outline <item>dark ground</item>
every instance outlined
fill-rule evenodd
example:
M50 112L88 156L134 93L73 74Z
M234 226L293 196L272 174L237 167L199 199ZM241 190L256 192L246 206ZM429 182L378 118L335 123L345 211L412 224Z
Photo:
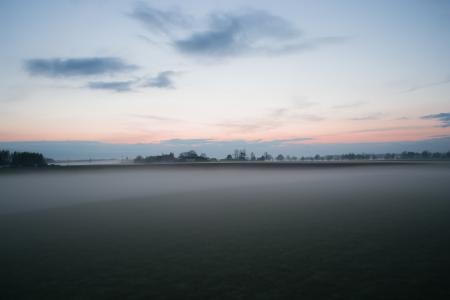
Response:
M80 204L56 208L0 215L0 299L450 299L450 166L387 166L376 170L369 166L354 168L324 169L323 180L291 182L257 186L239 186L138 198ZM304 169L300 176L310 176Z

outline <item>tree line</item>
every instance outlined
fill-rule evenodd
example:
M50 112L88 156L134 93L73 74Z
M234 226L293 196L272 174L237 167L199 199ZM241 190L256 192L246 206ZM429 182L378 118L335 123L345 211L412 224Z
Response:
M358 154L356 153L350 153L339 155L326 155L324 156L316 155L313 157L302 157L301 160L450 160L450 151L446 152L434 152L426 151L418 152L404 151L400 153L369 154L363 153Z
M7 150L0 150L0 166L5 167L38 167L47 166L47 161L44 156L40 153L30 152L11 152Z
M252 152L248 155L246 149L236 149L232 154L228 154L224 159L220 159L220 161L301 161L320 161L343 160L427 160L450 160L450 151L446 152L429 152L431 151L414 152L406 151L399 153L368 154L364 153L350 153L335 155L327 155L301 156L287 155L279 154L274 156L266 152L259 156ZM134 159L135 162L140 163L165 162L196 162L219 161L217 158L210 158L204 153L198 155L196 151L192 150L190 151L182 152L177 158L172 151L168 154L164 154L153 156L139 156Z
M165 162L197 162L216 161L216 159L208 157L205 153L197 154L197 152L193 150L188 151L180 153L177 158L172 151L168 154L164 154L153 156L147 156L145 157L141 156L137 156L134 160L134 162L139 163Z

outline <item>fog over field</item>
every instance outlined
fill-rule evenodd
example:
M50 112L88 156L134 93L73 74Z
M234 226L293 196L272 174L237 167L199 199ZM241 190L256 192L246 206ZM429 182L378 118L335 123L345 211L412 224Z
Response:
M0 174L1 201L0 232L3 242L0 252L2 299L104 299L123 298L146 299L346 299L446 299L450 297L447 281L450 264L450 219L450 165L445 163L386 164L345 164L181 165L118 167L75 167L60 169L6 171Z
M265 165L241 166L227 165L197 166L157 166L115 167L98 168L92 167L63 170L33 171L20 171L9 174L0 174L0 189L3 195L0 204L0 214L29 210L41 209L97 201L107 201L148 197L166 194L178 195L192 191L207 190L214 194L215 189L241 188L255 191L253 197L258 198L258 188L267 187L282 192L292 192L298 194L300 199L307 199L311 191L316 190L329 192L359 188L372 188L376 186L415 189L431 178L435 179L429 184L438 184L448 179L448 168L436 165L425 165L418 168L414 165L398 164L383 166L353 165L337 164L338 168L332 164L313 166L306 164L289 167L289 164L271 166Z

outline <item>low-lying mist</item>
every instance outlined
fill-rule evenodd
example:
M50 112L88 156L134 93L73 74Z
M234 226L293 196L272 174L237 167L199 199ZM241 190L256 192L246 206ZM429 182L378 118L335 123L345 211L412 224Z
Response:
M275 189L282 189L288 186L295 187L295 191L303 198L307 198L309 193L314 190L331 192L342 190L367 188L374 185L386 188L402 185L416 187L432 176L434 181L448 180L448 168L435 166L420 166L420 168L411 165L399 166L394 165L377 167L369 166L350 167L290 168L275 168L219 167L207 168L188 166L145 168L124 167L114 168L96 168L38 171L24 171L0 174L0 188L1 192L0 209L1 214L63 206L87 202L151 197L166 194L180 194L191 191L244 188L251 188L255 193L256 199L258 187L271 187Z

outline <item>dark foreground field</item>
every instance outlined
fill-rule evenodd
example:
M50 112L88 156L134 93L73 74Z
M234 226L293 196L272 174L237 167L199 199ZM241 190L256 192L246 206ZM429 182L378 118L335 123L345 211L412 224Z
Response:
M0 174L1 202L3 212L0 216L0 299L450 299L450 165L446 164L377 165L274 168L228 167L203 168L191 166L163 170L159 168L65 171L19 172Z

